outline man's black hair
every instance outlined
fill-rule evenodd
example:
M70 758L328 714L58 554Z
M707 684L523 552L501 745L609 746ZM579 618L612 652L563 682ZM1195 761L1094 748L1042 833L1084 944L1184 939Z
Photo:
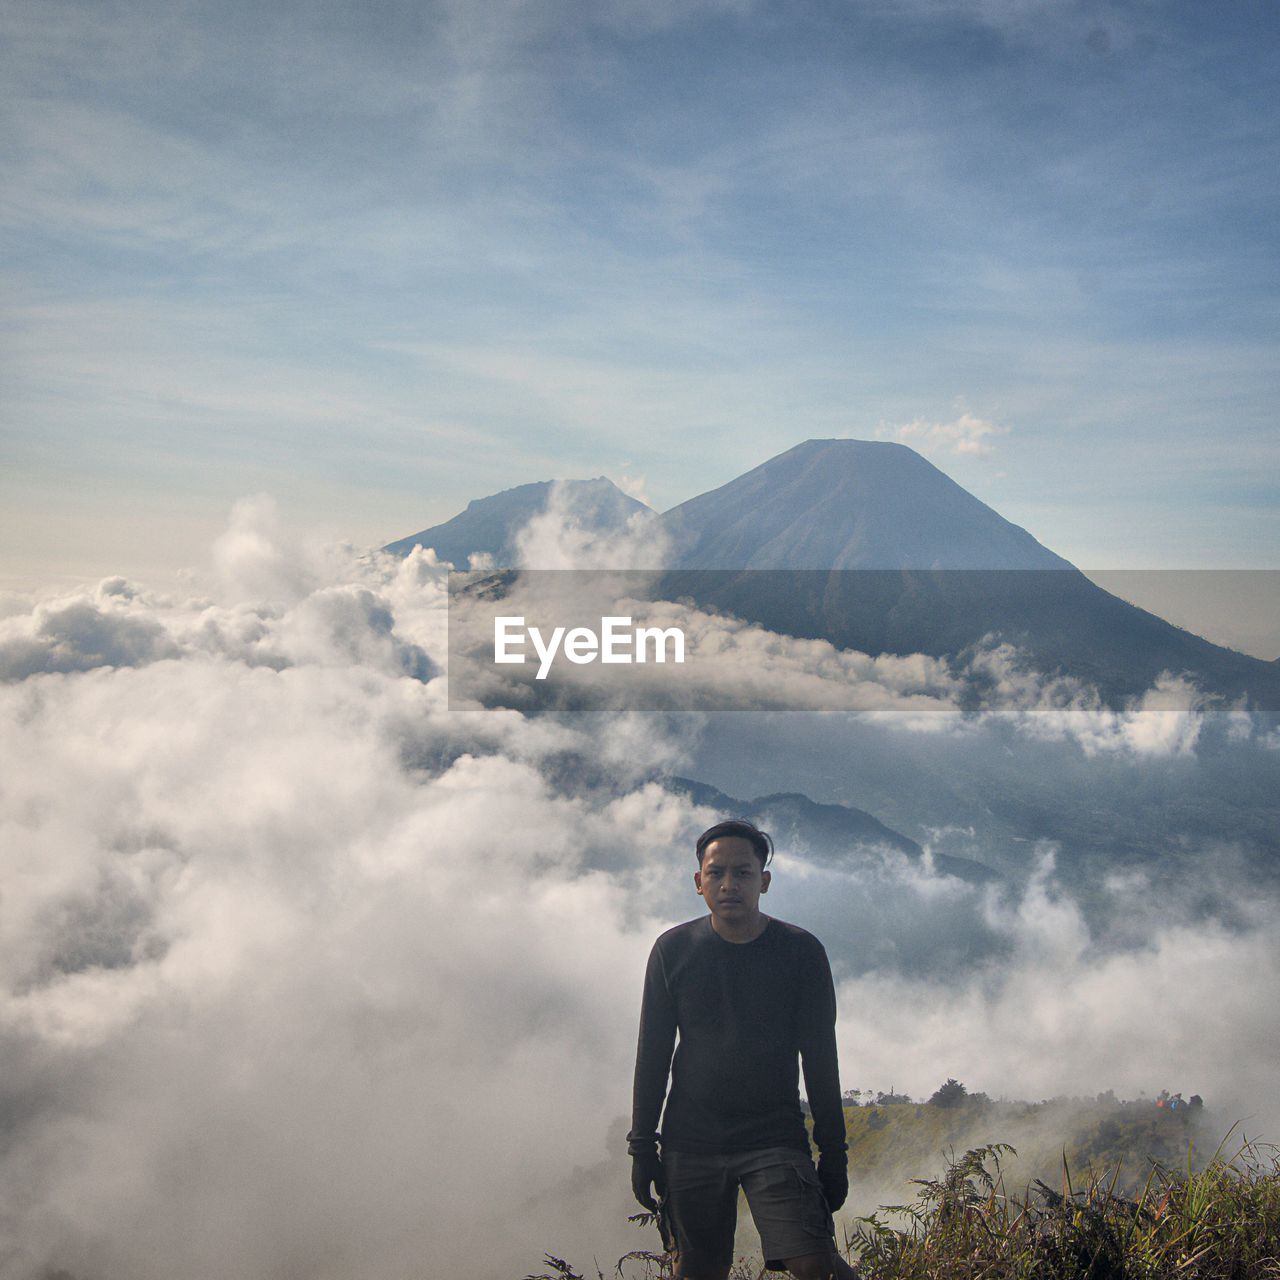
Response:
M748 820L735 818L722 821L709 828L700 835L696 843L696 854L699 865L701 865L706 848L714 840L723 838L736 837L748 840L752 845L763 866L767 866L773 855L773 843L770 836Z

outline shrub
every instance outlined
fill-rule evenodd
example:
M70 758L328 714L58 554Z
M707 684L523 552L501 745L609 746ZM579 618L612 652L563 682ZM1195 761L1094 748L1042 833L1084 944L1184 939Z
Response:
M928 1100L928 1104L944 1108L951 1108L959 1106L966 1098L967 1091L965 1085L953 1078L948 1078L931 1096Z

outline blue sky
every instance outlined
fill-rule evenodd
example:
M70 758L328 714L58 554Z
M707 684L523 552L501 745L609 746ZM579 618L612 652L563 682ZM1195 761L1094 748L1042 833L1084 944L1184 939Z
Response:
M663 510L811 436L902 439L1077 565L1107 567L1277 567L1277 358L1280 13L1274 5L903 0L897 3L600 2L80 3L11 1L3 15L3 394L0 400L4 582L25 584L110 573L161 576L202 560L236 498L267 491L291 526L373 545L449 517L471 499L530 479L608 474Z

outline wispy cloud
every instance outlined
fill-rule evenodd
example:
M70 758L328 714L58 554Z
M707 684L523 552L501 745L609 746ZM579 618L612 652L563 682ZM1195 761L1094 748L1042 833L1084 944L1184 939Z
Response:
M907 445L928 456L947 454L976 457L991 457L995 451L994 440L1009 433L1011 428L980 418L966 411L950 422L929 421L919 417L898 426L881 423L876 432L876 438L884 440L893 440Z

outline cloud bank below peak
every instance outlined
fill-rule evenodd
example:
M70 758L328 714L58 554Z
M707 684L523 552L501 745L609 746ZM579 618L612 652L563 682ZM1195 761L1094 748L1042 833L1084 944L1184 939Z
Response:
M199 1280L290 1271L381 1280L423 1265L497 1280L535 1268L544 1250L608 1259L642 1243L632 1227L623 1132L643 965L654 934L699 910L690 886L692 838L719 815L662 783L687 765L708 720L643 714L536 718L503 708L445 707L444 572L424 551L400 558L289 544L258 500L235 511L206 597L166 597L117 577L80 596L4 606L0 741L7 767L0 799L0 1043L7 1136L0 1162L0 1200L15 1273L148 1280L179 1274ZM1252 1097L1272 1027L1266 911L1224 925L1197 918L1194 899L1153 909L1149 881L1114 888L1134 937L1105 939L1047 864L1032 883L967 884L893 850L856 862L811 859L799 847L781 849L772 903L780 916L813 925L839 967L846 1082L930 1088L952 1073L989 1092L1142 1084L1145 1059L1214 1100ZM1117 1029L1124 1009L1125 1070L1103 1068L1082 1024ZM1245 968L1254 975L1247 1032L1228 1038L1241 1001L1206 1001ZM1180 1025L1136 991L1190 982ZM502 1160L481 1140L497 1108L502 1116ZM530 1186L564 1187L554 1204L530 1199ZM1126 769L1151 764L1131 747ZM906 1028L903 1001L924 1015Z

